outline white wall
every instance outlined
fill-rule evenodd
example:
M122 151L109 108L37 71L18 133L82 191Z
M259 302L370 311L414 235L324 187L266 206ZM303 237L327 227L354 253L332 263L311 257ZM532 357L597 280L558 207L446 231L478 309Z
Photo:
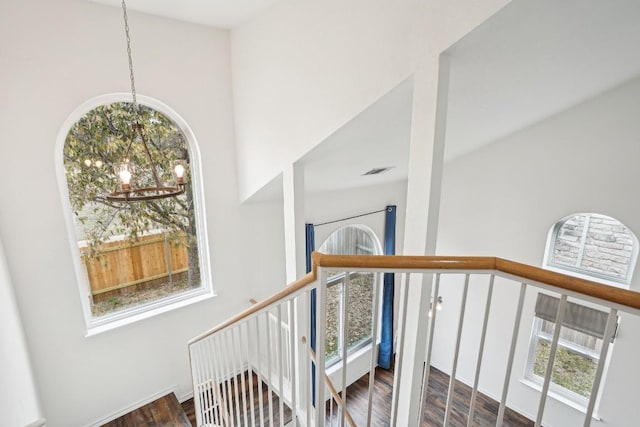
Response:
M414 72L422 54L436 55L508 1L504 0L485 0L471 4L467 0L425 2L410 0L390 2L382 0L331 0L318 3L308 0L284 0L256 19L232 32L232 56L234 75L234 99L240 171L240 194L244 200L294 162Z
M86 339L85 327L55 172L54 147L58 131L69 114L84 101L100 94L128 91L129 82L121 10L84 1L60 0L55 2L11 0L0 2L0 127L2 131L0 150L5 181L0 199L0 233L3 239L44 416L52 427L89 425L165 389L175 389L180 398L191 392L186 341L248 305L248 298L269 294L284 283L282 207L276 202L239 207L236 180L229 43L228 32L130 12L131 36L138 92L161 100L183 116L196 135L202 157L205 200L214 287L219 297ZM257 245L261 251L252 252L252 245Z
M308 0L284 0L252 22L232 32L233 78L239 172L240 194L244 200L280 173L290 169L293 163L407 77L414 76L413 117L410 148L404 253L416 254L433 253L441 160L434 149L436 125L436 105L438 89L439 54L510 0L484 0L471 2L467 0L403 0L391 2L380 0L330 0L319 3ZM416 416L423 354L414 354L423 338L420 333L418 314L429 305L429 297L421 294L421 286L412 286L407 322L406 348L414 350L402 352L405 365L414 367L403 371L403 384L411 384L412 398L404 395L408 387L401 391L398 424L406 424L409 417Z
M495 255L541 267L548 230L559 219L576 212L597 212L619 219L637 235L640 231L640 201L634 196L636 184L640 179L637 161L640 157L640 122L636 119L640 106L640 78L516 133L445 165L437 253L445 255ZM640 319L625 314L614 348L599 413L605 425L625 427L637 424L637 404L633 401L640 377L634 361L640 349ZM502 284L494 295L481 387L492 396L500 396L509 339L515 308L517 285L507 289ZM510 390L510 405L532 416L540 394L519 382L524 373L536 294L535 290L529 290L523 317ZM445 285L441 292L445 300L444 309L440 313L433 364L446 370L450 370L462 285L460 279L457 284ZM468 383L473 379L477 344L487 282L483 280L470 291L470 316L465 321L459 371L460 377ZM545 425L560 427L581 424L582 414L550 398L545 413ZM637 270L631 288L640 289L640 277Z
M1 241L0 242L0 385L0 412L6 425L17 426L23 426L34 422L40 418L40 411L27 348L23 333L21 321L15 301L13 289Z
M404 212L406 204L406 181L398 181L385 184L350 189L339 191L306 193L305 201L306 222L316 224L332 221L384 209L388 205L397 205L396 248L398 252L402 249L404 232ZM329 235L339 228L348 225L362 224L367 226L375 232L383 248L385 214L383 212L362 217L316 227L315 234L316 249L320 247Z

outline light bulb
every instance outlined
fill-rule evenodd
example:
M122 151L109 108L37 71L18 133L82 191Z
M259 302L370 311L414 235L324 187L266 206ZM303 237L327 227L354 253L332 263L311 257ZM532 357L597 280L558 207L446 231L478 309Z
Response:
M114 172L118 181L121 186L121 190L125 192L131 192L131 183L133 175L134 167L133 163L125 162L123 163L119 163L114 165Z
M119 172L119 176L121 181L122 181L123 186L126 185L130 185L131 178L132 176L131 172L125 169Z
M184 185L185 180L185 175L187 170L187 166L185 160L174 160L171 165L172 167L172 173L177 184L180 185Z
M177 178L181 180L184 176L185 169L183 165L181 164L177 164L174 168L175 173Z

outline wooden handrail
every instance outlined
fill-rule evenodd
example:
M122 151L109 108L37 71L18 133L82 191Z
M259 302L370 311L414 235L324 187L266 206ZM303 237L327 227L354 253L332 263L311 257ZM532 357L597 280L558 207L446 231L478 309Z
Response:
M344 403L338 392L333 385L332 381L326 373L325 376L325 382L331 394L339 407L343 410L347 423L352 427L357 427L351 415L344 404ZM314 363L317 363L315 353L311 347L311 346L307 344L307 340L304 335L301 339L302 344L308 349L311 361Z
M247 309L220 324L208 331L190 340L188 346L234 324L259 311L277 302L298 291L316 280L315 268L314 270L268 298L260 302L258 302Z
M542 283L558 288L640 311L640 293L599 283L528 265L496 257L434 256L405 256L401 255L387 256L331 255L314 252L312 256L314 266L313 271L270 297L254 305L210 330L189 341L191 344L217 332L281 300L303 288L316 280L316 267L362 269L382 269L406 271L413 270L449 270L492 271L518 277L521 281Z
M537 282L630 308L640 310L640 293L583 279L544 269L496 257L462 257L440 256L370 256L328 255L314 252L313 259L315 267L360 268L407 270L491 270L518 277L523 282Z

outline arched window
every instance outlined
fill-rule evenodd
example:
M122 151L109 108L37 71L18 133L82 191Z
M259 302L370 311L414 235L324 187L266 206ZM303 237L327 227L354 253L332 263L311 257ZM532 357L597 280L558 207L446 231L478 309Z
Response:
M373 315L373 286L376 276L372 273L351 273L347 281L344 273L335 273L328 276L327 305L327 317L326 358L329 364L338 361L344 344L341 340L341 332L346 320L348 324L347 333L347 351L353 351L370 343L371 339ZM380 243L372 230L362 225L348 225L333 232L320 247L319 252L338 255L378 255L382 253ZM342 315L345 303L349 307L345 320ZM349 286L345 287L347 282Z
M545 264L562 270L580 273L593 277L605 279L628 285L631 279L638 253L638 242L636 237L626 226L616 219L603 215L592 213L581 213L567 217L560 221L551 229L548 244Z
M206 253L207 247L205 239L201 196L199 159L193 136L184 122L167 107L156 101L141 96L138 110L134 111L133 104L108 97L103 97L91 101L78 109L67 121L59 136L59 169L65 176L60 179L68 215L68 223L89 329L160 310L164 312L169 306L211 293ZM143 125L148 147L159 178L163 184L171 179L170 163L183 160L188 166L184 193L176 197L126 203L109 201L105 196L117 187L113 166L126 158L138 166L135 185L142 187L150 185L153 177L147 156L132 126L137 119Z
M574 275L583 276L591 280L626 286L630 284L638 253L638 240L629 228L616 219L596 213L578 213L562 219L553 226L549 232L544 264L550 268ZM599 307L570 301L567 308L561 331L552 377L551 392L581 406L586 406L594 381L607 320L608 312ZM541 383L546 371L552 337L554 333L559 298L540 292L537 297L526 374L526 378L537 383Z

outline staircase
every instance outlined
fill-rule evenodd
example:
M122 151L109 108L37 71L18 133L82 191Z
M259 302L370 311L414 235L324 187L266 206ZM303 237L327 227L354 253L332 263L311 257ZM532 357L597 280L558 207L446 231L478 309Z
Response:
M483 363L492 363L499 356L503 373L500 379L492 378L492 385L503 384L493 395L498 399L489 409L495 426L510 425L510 390L519 383L520 374L512 372L518 341L529 339L520 329L530 331L522 319L526 300L530 306L538 292L559 295L555 320L562 325L569 299L604 307L608 316L595 377L584 415L584 427L590 426L610 345L614 337L619 312L635 316L640 315L640 294L493 257L361 256L339 256L314 253L314 271L273 296L190 341L189 345L197 426L274 426L297 425L305 427L379 425L378 414L381 408L374 406L380 392L376 383L377 352L374 344L362 350L359 370L365 365L366 375L358 374L359 389L367 390L357 414L351 414L350 399L355 402L356 398L350 388L355 356L342 349L340 360L328 370L324 352L326 335L328 273L343 273L347 284L353 272L395 273L399 279L400 309L398 313L396 359L390 403L386 409L384 426L420 426L435 398L442 407L442 415L435 425L479 425L478 414L483 409L480 376ZM449 387L436 397L430 389L431 362L438 311L427 301L437 301L441 289L451 286L462 288L456 327L450 337L455 344L448 374ZM538 398L527 402L530 421L524 423L536 426L555 424L544 416L561 329L556 327L550 340L550 355ZM463 358L475 367L474 379L467 382L468 392L462 414L454 401L459 381L456 375L459 363ZM495 293L514 310L513 317L500 319L500 324L488 322ZM484 346L487 331L491 326L499 328L506 340L503 353L496 356L497 348ZM380 307L381 279L373 284L372 317L372 336L377 338ZM467 348L460 352L465 318L474 328L475 354ZM407 308L416 288L422 289L421 309L410 316ZM406 337L416 333L412 325L426 338L418 343L426 347L422 353L405 342ZM348 342L348 305L343 303L341 341ZM310 312L315 313L316 332L310 334L311 327ZM478 288L485 294L478 298Z

